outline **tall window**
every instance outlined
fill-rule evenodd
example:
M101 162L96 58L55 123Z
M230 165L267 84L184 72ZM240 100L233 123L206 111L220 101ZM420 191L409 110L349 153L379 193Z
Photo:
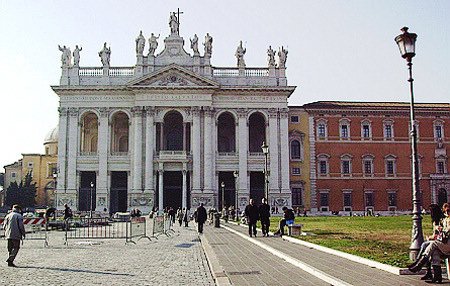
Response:
M301 146L299 141L297 140L292 140L291 143L291 159L301 159Z
M372 176L374 172L373 167L373 158L375 158L371 155L367 155L363 156L363 175L366 176Z
M352 211L352 195L351 191L344 191L343 194L343 203L344 211Z
M392 155L389 155L385 157L385 170L386 176L395 176L396 174L396 157Z
M320 210L323 211L328 211L329 209L329 193L327 192L321 192L320 195Z
M351 161L352 157L350 155L346 154L341 156L341 175L348 176L350 175L352 171L351 168Z
M373 208L374 206L374 193L372 192L365 192L365 207L368 208Z
M393 120L385 120L383 124L384 126L384 139L387 140L392 140L394 136Z
M319 156L318 154L318 172L320 176L325 176L329 174L329 167L328 165L329 155L324 154L320 154Z
M443 126L444 122L441 120L437 120L433 122L434 128L434 136L435 140L443 139L444 136L443 131Z
M301 206L303 205L302 198L302 189L300 188L292 188L292 205Z
M370 122L367 120L366 120L361 123L361 137L366 140L371 138L372 137L371 126Z
M322 119L318 121L317 122L317 136L319 140L323 140L326 139L327 135L327 124L326 120Z
M443 156L441 156L436 159L436 172L440 174L442 174L447 173L446 166L446 158Z
M346 119L342 119L339 121L340 129L340 136L341 140L345 140L349 139L350 135L350 120Z
M395 192L389 192L388 195L388 206L391 207L397 207L397 193Z

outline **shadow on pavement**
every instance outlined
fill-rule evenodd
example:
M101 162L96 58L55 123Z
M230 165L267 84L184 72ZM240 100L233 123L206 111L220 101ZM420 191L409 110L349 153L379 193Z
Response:
M104 272L102 271L95 271L83 269L74 269L66 268L50 267L46 267L28 266L19 266L16 268L35 269L50 270L66 272L86 273L97 274L107 275L122 276L135 276L135 275L123 273Z

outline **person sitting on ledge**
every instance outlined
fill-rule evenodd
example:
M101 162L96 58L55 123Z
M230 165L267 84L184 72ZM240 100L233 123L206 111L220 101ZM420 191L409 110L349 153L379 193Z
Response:
M294 223L295 215L292 209L288 209L285 205L282 209L284 213L284 218L279 221L279 229L273 234L276 235L284 235L284 228L286 225L290 225Z

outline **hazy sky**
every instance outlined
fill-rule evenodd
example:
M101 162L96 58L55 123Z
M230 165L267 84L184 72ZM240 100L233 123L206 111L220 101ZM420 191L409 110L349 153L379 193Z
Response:
M215 66L236 66L235 50L241 39L247 49L245 60L248 67L267 67L266 52L269 45L277 49L282 45L288 48L287 70L288 84L298 86L289 101L292 106L320 100L371 101L409 101L406 62L401 58L394 40L403 25L418 34L414 64L415 94L417 102L450 102L450 1L343 0L329 1L314 0L272 1L215 0L175 1L160 0L144 1L97 1L88 0L68 1L0 0L0 108L1 124L0 167L18 160L22 153L43 153L43 140L47 132L58 124L58 99L49 86L59 84L61 57L57 44L70 46L72 52L76 44L83 46L80 66L101 66L98 53L105 41L111 46L111 66L131 66L135 64L135 39L141 30L147 39L152 32L161 35L157 54L163 47L162 39L170 33L168 23L169 13L179 8L185 13L181 15L180 35L185 38L185 49L190 52L188 39L196 33L202 43L207 32L214 38L211 63Z

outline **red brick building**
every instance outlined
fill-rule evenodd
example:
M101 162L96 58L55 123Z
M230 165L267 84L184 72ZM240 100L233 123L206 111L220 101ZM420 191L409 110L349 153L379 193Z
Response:
M341 213L372 211L376 213L406 212L412 210L411 147L409 136L409 103L332 102L320 101L302 106L309 115L311 210L326 213L339 211ZM416 104L416 116L418 135L418 146L420 177L420 186L423 196L422 205L427 206L431 203L441 203L449 201L450 191L450 180L447 151L450 138L450 104Z

